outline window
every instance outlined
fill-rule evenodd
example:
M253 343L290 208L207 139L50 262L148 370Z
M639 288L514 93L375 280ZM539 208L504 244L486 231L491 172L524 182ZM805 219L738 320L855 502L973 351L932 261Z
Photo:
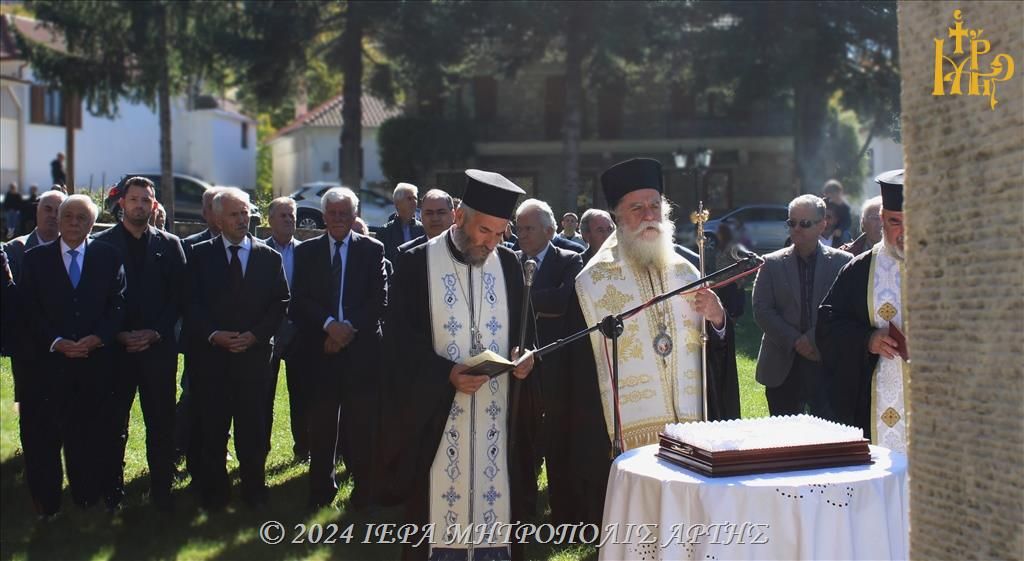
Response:
M205 190L202 186L192 181L178 177L174 177L175 191L175 196L176 202L181 201L186 201L194 203L201 203L202 197Z
M60 90L43 86L32 86L30 94L30 123L35 124L40 124L65 127L65 110L64 97ZM81 101L74 97L70 105L70 110L72 122L76 128L81 128Z
M244 121L241 125L241 148L244 150L248 148L248 123Z

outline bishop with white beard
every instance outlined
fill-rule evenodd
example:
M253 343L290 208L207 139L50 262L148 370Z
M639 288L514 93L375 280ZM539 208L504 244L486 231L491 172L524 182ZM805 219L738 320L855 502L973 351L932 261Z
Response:
M701 323L707 321L708 419L739 418L739 405L732 323L717 296L707 289L667 299L625 320L624 330L618 342L618 400L623 450L656 443L665 424L704 419L701 350ZM653 159L631 159L609 168L601 176L602 187L618 227L576 278L574 302L570 306L567 333L573 333L646 302L659 295L694 282L701 276L696 268L673 250L674 227L663 191L661 164ZM571 376L570 431L573 435L570 456L578 473L575 519L589 523L600 523L612 451L615 398L611 380L613 356L610 342L597 331L569 347L567 375Z

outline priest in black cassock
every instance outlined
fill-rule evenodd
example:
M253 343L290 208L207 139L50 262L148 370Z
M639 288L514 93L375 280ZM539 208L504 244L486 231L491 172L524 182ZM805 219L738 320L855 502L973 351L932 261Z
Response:
M739 419L739 397L735 357L733 324L714 292L703 290L666 300L626 320L618 345L619 403L624 451L656 442L666 423L703 420L701 345L701 324L707 322L708 419ZM568 334L578 331L698 279L698 269L676 252L672 242L674 227L663 191L661 165L657 160L640 158L619 163L601 174L602 186L617 227L576 278L574 297L567 316ZM574 519L588 523L601 523L607 480L612 459L613 393L610 380L612 347L599 332L571 344L566 352L571 386L567 431L572 435L570 455L576 474Z
M816 340L824 362L826 374L825 382L836 421L862 428L873 443L906 453L908 433L906 399L909 375L909 363L903 334L906 318L902 295L902 279L905 275L903 213L903 169L886 172L878 176L883 202L881 214L884 239L868 251L860 254L844 266L819 309Z
M527 321L525 342L519 341L524 285L522 268L514 253L500 244L521 189L500 174L467 169L467 185L462 203L455 213L455 224L446 232L398 256L386 325L393 352L387 391L391 405L383 414L381 451L383 472L396 496L383 498L405 502L407 523L432 524L434 533L419 548L407 547L406 558L457 559L508 559L521 556L521 547L494 539L481 544L449 543L449 529L457 526L503 524L522 520L529 515L524 486L533 473L535 412L539 410L532 355L512 372L493 377L464 375L466 361L486 349L510 359L518 347L533 348L534 328L532 320Z

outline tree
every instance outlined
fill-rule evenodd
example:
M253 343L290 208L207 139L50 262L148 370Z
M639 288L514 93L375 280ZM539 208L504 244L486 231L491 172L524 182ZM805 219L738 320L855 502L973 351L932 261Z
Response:
M50 0L30 0L27 5L41 21L64 38L66 51L57 51L26 41L22 42L38 77L58 85L69 94L83 96L91 113L111 117L116 115L119 100L123 97L158 108L160 136L161 187L169 225L173 224L175 203L171 135L171 96L184 90L186 83L200 82L205 78L215 79L224 73L211 39L227 18L226 4L155 0L144 2L65 2Z
M342 3L282 2L245 2L221 44L240 70L240 83L246 84L248 92L261 106L276 105L297 93L298 85L310 66L310 61L322 57L331 67L342 71L342 128L340 136L340 178L344 184L360 188L362 175L361 120L361 101L367 38L378 24L397 8L397 3L352 1Z
M882 133L895 134L899 111L898 43L895 2L780 2L768 6L755 2L700 2L700 8L711 16L711 24L694 31L693 39L705 48L701 54L703 72L709 82L730 85L736 90L735 106L745 107L763 99L783 95L791 97L795 146L795 161L801 192L817 191L829 176L826 166L827 154L821 150L831 129L829 103L836 92L841 92L840 106L855 111L862 122L870 123L868 138L859 150L862 157L872 136Z

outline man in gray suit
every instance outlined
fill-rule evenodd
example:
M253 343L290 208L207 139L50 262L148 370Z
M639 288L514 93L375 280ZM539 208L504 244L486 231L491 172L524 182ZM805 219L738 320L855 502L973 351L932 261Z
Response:
M825 246L818 240L825 227L826 203L815 195L802 195L790 201L788 225L793 245L764 256L765 264L756 277L752 296L754 319L764 333L757 362L756 380L765 386L770 413L774 415L808 413L829 418L824 392L822 363L814 337L818 307L842 268L853 256L848 253Z

